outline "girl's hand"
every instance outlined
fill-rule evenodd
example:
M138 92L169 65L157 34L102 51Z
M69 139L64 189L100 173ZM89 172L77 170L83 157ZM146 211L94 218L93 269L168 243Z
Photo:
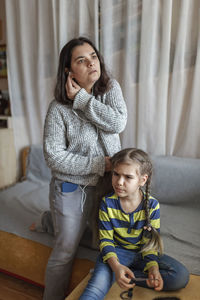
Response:
M69 74L67 78L66 84L65 85L67 96L69 99L74 100L75 96L81 88L74 80L72 76L69 71Z
M117 284L123 289L127 289L132 288L136 285L133 283L134 284L130 284L131 279L134 278L135 278L134 273L127 267L123 265L119 264L117 268L115 270L115 277Z
M160 274L158 266L155 266L151 267L148 271L148 277L147 284L149 287L153 287L156 291L161 291L163 288L163 280L161 274Z

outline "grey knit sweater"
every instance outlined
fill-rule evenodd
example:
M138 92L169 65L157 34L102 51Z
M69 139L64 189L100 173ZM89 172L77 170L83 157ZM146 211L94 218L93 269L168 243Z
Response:
M116 80L112 79L110 90L102 96L95 97L88 93L82 88L77 94L73 102L65 105L53 100L50 104L46 117L44 129L44 154L46 161L52 172L52 176L58 179L84 185L89 185L93 186L97 183L99 176L103 176L105 169L105 156L111 156L115 153L120 150L121 146L120 144L119 133L123 131L125 127L127 119L127 111L120 86Z

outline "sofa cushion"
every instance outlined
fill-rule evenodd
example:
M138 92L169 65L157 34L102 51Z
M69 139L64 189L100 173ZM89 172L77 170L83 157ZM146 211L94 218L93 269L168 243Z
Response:
M43 149L41 145L31 145L30 150L28 157L27 166L27 170L26 175L27 179L38 182L39 181L48 181L49 183L51 176L51 172L49 168L47 166L44 157L43 153Z
M153 178L152 183L152 193L159 201L161 203L176 205L180 204L185 205L191 207L200 207L200 159L188 158L177 157L171 156L151 156L154 168Z
M184 207L173 205L161 204L161 234L164 244L164 253L178 260L184 264L188 269L191 273L200 275L200 237L199 230L200 226L199 215L199 210L194 208Z

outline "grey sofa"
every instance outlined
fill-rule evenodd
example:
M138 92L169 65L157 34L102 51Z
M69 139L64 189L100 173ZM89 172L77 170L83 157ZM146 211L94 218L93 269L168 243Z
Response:
M181 261L189 270L193 274L200 275L200 213L200 159L196 159L167 156L152 156L152 160L154 165L154 171L152 185L152 195L158 199L161 205L161 233L163 238L165 253ZM26 180L6 189L0 192L0 232L5 233L11 233L18 237L28 241L32 241L37 244L46 246L51 248L53 244L53 236L46 233L29 232L29 228L30 224L39 217L40 213L49 208L48 199L48 191L50 176L50 172L45 163L41 146L32 145L30 149L27 165L27 173ZM91 248L91 233L88 229L83 238L77 254L78 257L95 261L98 251ZM6 254L10 257L20 254L20 249L16 249L14 244ZM5 269L5 261L3 267L1 266L2 256L0 262L0 269ZM0 245L3 243L0 239Z
M161 233L163 238L165 253L174 257L186 265L190 272L190 273L198 275L200 274L200 159L185 158L169 156L152 156L152 160L154 165L154 174L152 188L152 194L159 200L161 207Z

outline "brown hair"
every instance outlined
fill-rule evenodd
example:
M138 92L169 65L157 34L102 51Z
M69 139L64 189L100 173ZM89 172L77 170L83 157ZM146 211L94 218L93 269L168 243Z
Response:
M78 46L80 46L86 43L90 45L94 50L96 53L100 63L101 74L100 77L93 87L93 92L94 96L102 95L107 91L109 90L109 84L110 78L106 69L105 66L104 60L100 53L96 48L94 44L90 40L85 37L79 37L71 40L63 47L60 53L58 70L57 75L57 82L55 88L54 95L56 100L64 104L69 103L71 103L71 100L67 98L66 90L65 86L68 74L66 73L66 69L67 67L70 71L71 65L71 61L73 49Z
M144 225L148 228L143 230L143 236L145 241L146 241L144 245L141 250L141 252L147 251L150 250L155 250L162 254L163 250L163 246L161 238L159 232L151 225L150 214L149 204L150 190L152 174L153 167L150 159L147 153L140 149L134 148L128 148L120 151L114 155L111 159L112 166L113 168L117 165L121 163L125 163L134 162L138 163L140 172L140 175L148 174L148 178L145 185L146 186L144 196L144 208L146 220L146 224Z

